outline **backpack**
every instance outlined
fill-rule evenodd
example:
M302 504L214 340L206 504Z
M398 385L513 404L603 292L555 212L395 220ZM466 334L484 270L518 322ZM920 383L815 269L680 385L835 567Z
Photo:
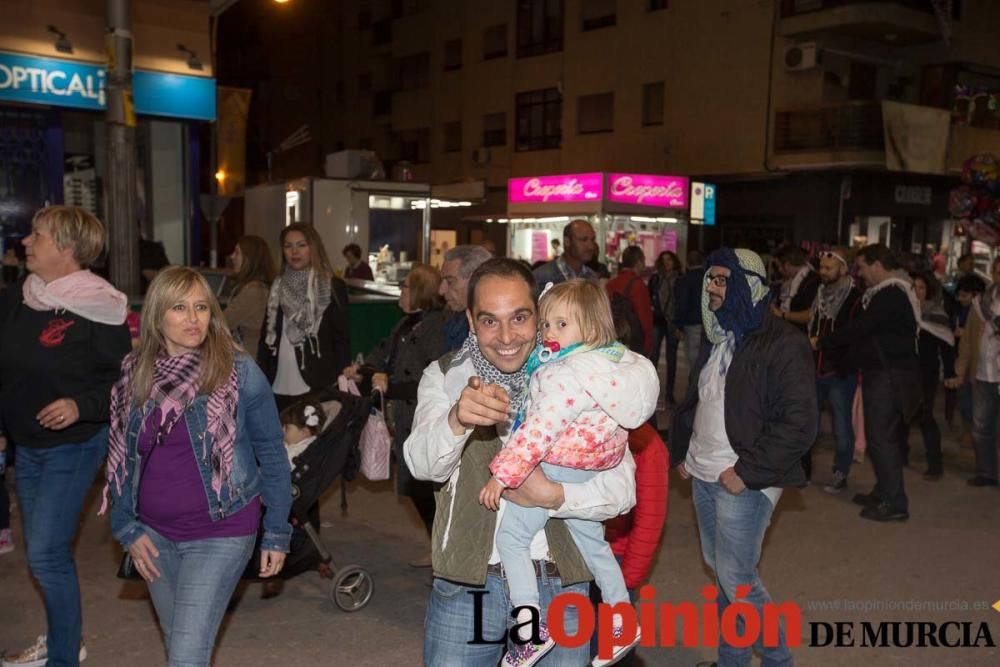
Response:
M629 298L630 294L635 283L641 279L637 275L628 282L623 292L613 294L610 299L612 316L621 341L626 344L629 349L640 354L644 353L645 334L640 320Z

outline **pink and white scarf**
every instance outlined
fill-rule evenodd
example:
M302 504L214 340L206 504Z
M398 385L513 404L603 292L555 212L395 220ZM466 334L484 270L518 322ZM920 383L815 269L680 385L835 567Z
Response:
M35 311L64 310L101 324L116 325L123 324L126 319L128 303L126 295L115 288L105 280L87 270L81 270L47 283L36 274L30 274L25 280L23 287L23 299L25 304Z
M161 356L156 359L153 383L150 396L154 403L143 415L143 429L150 411L159 408L159 424L154 435L153 446L157 446L183 417L186 409L198 396L201 371L201 353L197 351L179 356ZM210 394L207 405L207 432L212 438L211 462L213 491L218 495L224 483L228 483L231 471L236 433L236 412L238 401L238 375L235 362L229 378ZM113 483L118 494L128 473L125 462L127 449L126 434L129 413L134 404L134 375L138 360L138 352L132 352L123 360L121 377L112 389L110 401L110 424L105 486L100 514L107 510L109 490ZM203 439L202 461L210 457Z

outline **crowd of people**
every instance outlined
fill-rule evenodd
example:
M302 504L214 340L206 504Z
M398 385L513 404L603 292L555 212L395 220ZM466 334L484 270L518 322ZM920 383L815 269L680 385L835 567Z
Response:
M381 393L392 432L395 489L412 501L430 540L429 552L409 565L431 568L433 578L424 631L425 665L627 665L638 641L614 613L611 651L557 645L543 620L554 597L567 591L590 595L596 604L629 604L646 579L666 521L668 469L690 482L703 556L719 590L718 616L738 598L760 609L771 600L758 572L762 542L784 489L808 485L822 407L829 406L836 453L824 491L841 493L859 456L868 454L877 475L874 490L854 496L864 519L899 522L910 517L902 471L910 457L910 426L919 424L926 453L925 480L938 481L945 471L934 403L943 382L950 410L958 409L977 457L972 486L996 486L1000 372L1000 261L994 262L990 287L969 269L943 287L937 267L905 266L886 246L832 247L810 258L800 247L784 246L769 259L744 249L659 253L650 267L641 246L626 247L614 278L597 260L596 232L585 219L569 222L551 260L533 267L468 244L447 250L440 269L415 262L400 286L400 321L361 361L351 362L349 294L312 225L293 223L279 233L281 267L274 266L268 240L247 235L232 251L233 287L222 305L198 270L166 267L150 274L137 339L129 337L127 297L88 269L105 248L104 226L81 208L55 206L38 211L25 242L27 275L6 287L0 306L0 460L13 459L27 562L44 600L47 630L29 648L4 654L2 665L74 665L85 658L80 593L72 549L87 491L103 466L102 507L114 536L149 589L171 665L208 665L228 601L256 550L262 579L281 574L292 535L290 474L300 454L320 439L328 417L317 396L343 376ZM783 633L776 645L719 646L719 664L747 664L754 648L771 664L793 664ZM0 554L13 548L7 488L0 488ZM348 278L371 279L360 247L344 247ZM481 637L511 636L509 644L471 643L474 613ZM670 410L669 425L657 423L658 402ZM569 610L563 628L575 633L578 617ZM681 346L689 379L679 386ZM657 371L665 344L665 374Z

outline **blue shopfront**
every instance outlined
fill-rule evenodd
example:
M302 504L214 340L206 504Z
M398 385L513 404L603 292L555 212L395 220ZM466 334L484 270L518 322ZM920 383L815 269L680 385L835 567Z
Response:
M105 65L0 51L0 235L4 248L20 246L19 239L29 231L32 214L43 205L61 203L80 205L104 219L104 175L106 171L106 127L104 121ZM133 79L133 99L137 117L136 144L137 221L147 237L162 242L172 263L197 263L201 259L198 201L202 126L216 119L216 85L212 78L136 70Z

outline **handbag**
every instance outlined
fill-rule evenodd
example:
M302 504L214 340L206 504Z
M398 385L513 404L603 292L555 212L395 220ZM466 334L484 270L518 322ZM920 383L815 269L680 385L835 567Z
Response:
M390 459L392 444L392 437L384 416L385 406L384 395L379 391L380 407L372 406L370 413L360 435L359 444L359 449L361 457L360 466L360 471L369 481L383 481L390 478ZM338 389L356 396L361 396L355 382L342 375L338 379Z

